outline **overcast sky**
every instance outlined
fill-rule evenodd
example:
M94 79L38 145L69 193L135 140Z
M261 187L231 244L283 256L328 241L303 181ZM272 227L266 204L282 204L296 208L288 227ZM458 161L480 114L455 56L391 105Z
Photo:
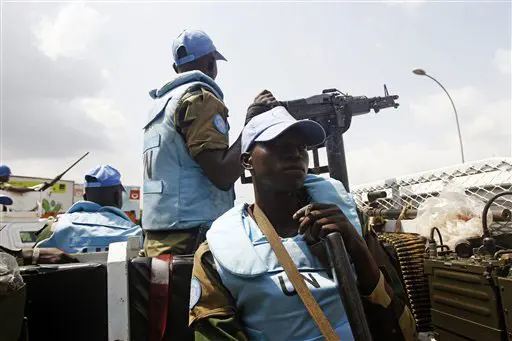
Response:
M431 79L413 75L411 69L421 67L442 82L449 91L458 109L467 161L511 155L511 3L433 3L425 1L412 3L124 3L2 3L0 162L9 165L15 175L53 177L88 150L91 154L64 178L81 182L85 172L96 164L108 163L120 170L124 184L142 185L142 128L152 103L147 91L159 87L173 76L171 53L172 40L185 28L204 29L229 61L219 63L218 83L224 91L226 103L230 110L231 141L235 140L242 129L246 108L261 90L269 88L280 101L316 95L326 88L336 88L354 95L382 96L384 82L391 93L400 95L400 108L355 118L345 137L350 181L352 186L400 175L457 164L460 160L455 121L449 99ZM251 187L237 185L239 199L250 198Z

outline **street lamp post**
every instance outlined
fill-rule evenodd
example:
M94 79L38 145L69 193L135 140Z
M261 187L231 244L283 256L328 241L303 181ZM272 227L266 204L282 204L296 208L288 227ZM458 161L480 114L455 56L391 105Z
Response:
M414 69L413 73L420 76L425 76L431 79L439 85L444 91L448 97L452 105L454 111L455 117L458 133L462 163L465 163L463 145L460 127L459 123L458 114L454 103L450 95L443 85L437 80L433 77L428 74L422 69Z

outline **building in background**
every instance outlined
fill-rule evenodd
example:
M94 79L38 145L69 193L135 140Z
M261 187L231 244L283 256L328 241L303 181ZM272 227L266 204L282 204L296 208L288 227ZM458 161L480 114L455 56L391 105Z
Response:
M12 197L13 203L8 209L14 213L20 213L24 212L28 213L32 216L36 216L40 218L46 218L50 216L55 216L68 210L77 201L83 200L84 186L82 183L77 183L67 180L61 180L45 191L41 192L16 193L8 191L0 191L0 194ZM140 197L140 186L124 186L126 190L123 195L123 205L122 209L131 217L134 222L141 218ZM44 182L49 182L53 179L34 177L16 176L14 174L10 179L9 184L20 187L29 187L40 184Z

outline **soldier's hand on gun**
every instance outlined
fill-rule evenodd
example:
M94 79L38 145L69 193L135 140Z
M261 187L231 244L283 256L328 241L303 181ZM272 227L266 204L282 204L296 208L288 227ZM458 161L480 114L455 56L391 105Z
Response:
M299 222L299 234L303 234L307 243L311 245L316 243L329 234L333 232L339 232L343 239L348 252L355 251L356 248L364 242L353 226L337 205L331 204L313 203L303 207L296 212L293 217Z
M271 92L267 90L263 90L260 94L257 95L253 102L248 108L245 123L245 125L254 117L275 107L281 104L276 100L274 96Z

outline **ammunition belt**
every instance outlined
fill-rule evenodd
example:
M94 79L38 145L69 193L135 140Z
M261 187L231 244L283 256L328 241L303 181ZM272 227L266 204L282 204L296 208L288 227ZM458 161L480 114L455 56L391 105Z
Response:
M428 278L424 275L423 263L425 256L425 240L416 234L396 233L391 233L385 232L378 235L380 243L386 243L391 246L396 254L400 268L399 271L409 302L409 306L415 320L418 333L431 330L430 298L429 295Z

